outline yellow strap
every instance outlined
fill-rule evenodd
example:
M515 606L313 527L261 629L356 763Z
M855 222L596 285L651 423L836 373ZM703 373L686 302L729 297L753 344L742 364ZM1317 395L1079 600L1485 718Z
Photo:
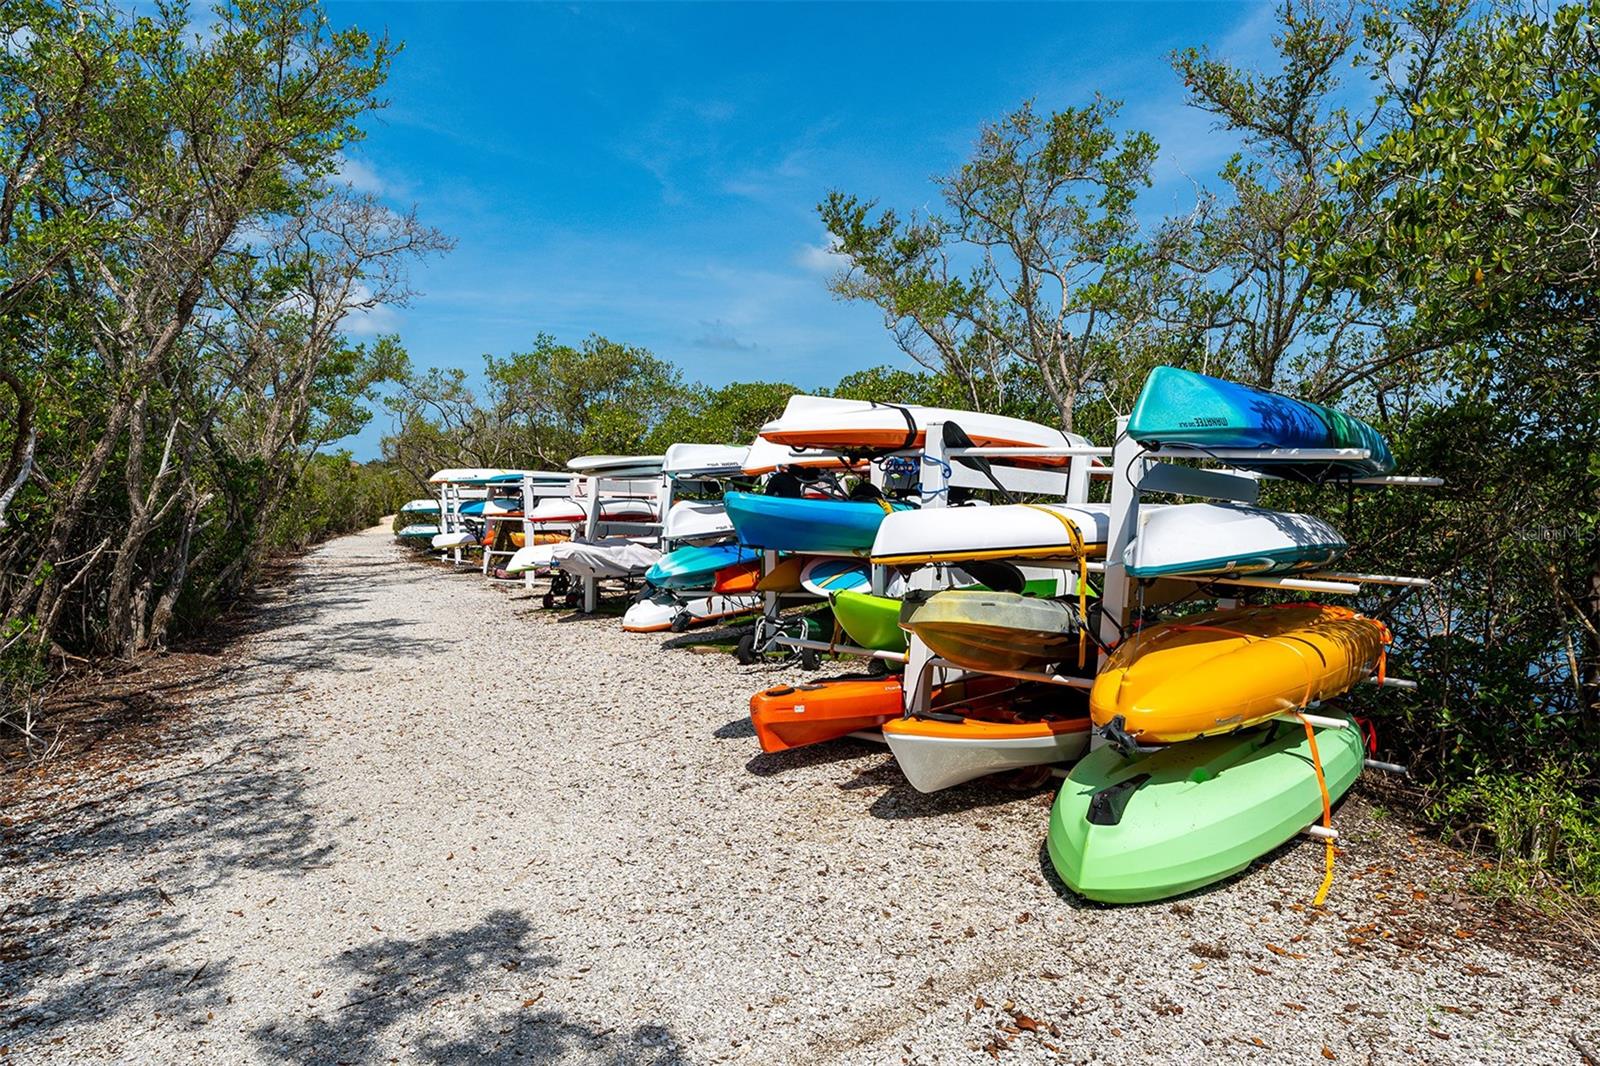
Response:
M886 514L892 514L894 509L890 502L880 496L875 501Z
M1305 730L1323 806L1323 826L1331 829L1331 801L1321 763L1315 736L1315 731L1310 721L1301 713L1297 715ZM1313 906L1323 907L1334 878L1335 842L1329 837L1325 842L1325 873L1322 882L1313 899Z
M1049 515L1059 521L1068 534L1071 550L1078 563L1079 575L1077 593L1078 597L1080 629L1078 641L1078 665L1081 669L1086 664L1087 635L1087 601L1088 595L1087 572L1087 552L1080 530L1071 519L1048 507L1034 504L1023 504L1025 506Z

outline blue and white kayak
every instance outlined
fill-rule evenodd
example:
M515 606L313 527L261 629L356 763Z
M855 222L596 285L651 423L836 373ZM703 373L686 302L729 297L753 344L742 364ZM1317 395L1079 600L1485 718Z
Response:
M1385 438L1368 423L1325 406L1178 368L1162 366L1150 371L1128 421L1128 435L1147 447L1174 445L1206 450L1364 449L1369 453L1366 459L1326 460L1264 455L1260 460L1228 458L1229 466L1314 482L1333 478L1382 476L1393 472L1395 463Z
M864 554L871 548L879 526L887 514L911 509L909 504L872 501L851 501L770 496L738 492L725 494L723 501L741 543L750 547L810 554Z
M645 574L645 579L656 588L678 590L711 587L716 572L729 566L756 560L761 556L757 551L735 544L719 544L707 546L687 546L676 549L661 557Z

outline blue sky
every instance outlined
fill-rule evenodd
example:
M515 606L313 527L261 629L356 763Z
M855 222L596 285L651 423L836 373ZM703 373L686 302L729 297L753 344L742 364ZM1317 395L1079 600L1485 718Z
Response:
M648 347L707 384L764 377L816 388L866 365L904 362L872 306L836 302L824 285L834 268L814 206L832 187L875 198L902 210L934 206L930 178L965 159L980 125L1031 97L1044 110L1085 103L1096 90L1124 102L1123 122L1152 132L1163 146L1157 185L1141 204L1151 218L1192 205L1191 178L1205 183L1232 148L1185 99L1166 57L1176 48L1203 43L1239 62L1258 62L1270 52L1271 8L1254 4L682 4L332 3L330 19L388 33L405 44L385 93L391 102L347 160L345 179L436 225L459 241L455 251L414 271L418 295L407 308L381 308L355 329L399 331L416 367L481 367L482 354L523 350L540 330L574 342L591 332ZM362 459L375 455L389 418L381 411L364 433L346 442Z

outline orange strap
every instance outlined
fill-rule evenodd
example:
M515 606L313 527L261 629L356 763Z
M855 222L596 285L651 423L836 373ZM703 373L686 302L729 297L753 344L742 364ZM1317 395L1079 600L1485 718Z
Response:
M1046 514L1057 520L1067 532L1069 546L1078 563L1079 576L1077 589L1079 613L1078 662L1080 668L1086 664L1087 638L1087 607L1088 591L1087 568L1087 551L1080 530L1071 519L1048 507L1035 504L1023 504L1028 507Z
M1331 801L1319 755L1314 728L1309 720L1302 714L1297 714L1305 730L1323 806L1323 826L1331 830ZM1325 839L1325 872L1323 880L1313 899L1313 906L1323 907L1333 880L1336 849L1334 839Z

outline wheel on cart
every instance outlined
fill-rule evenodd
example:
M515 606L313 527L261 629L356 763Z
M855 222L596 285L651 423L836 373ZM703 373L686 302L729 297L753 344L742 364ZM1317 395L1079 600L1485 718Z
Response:
M867 671L868 675L875 678L879 678L887 676L889 672L888 664L886 660L874 657L867 660Z
M556 601L556 597L554 592L546 592L541 599L542 605L544 609L549 610L554 609Z
M815 671L820 669L821 663L820 655L816 650L807 648L800 651L799 658L801 668L806 671Z
M742 665L753 665L759 658L755 650L756 633L752 631L744 634L740 637L735 649L736 660Z

